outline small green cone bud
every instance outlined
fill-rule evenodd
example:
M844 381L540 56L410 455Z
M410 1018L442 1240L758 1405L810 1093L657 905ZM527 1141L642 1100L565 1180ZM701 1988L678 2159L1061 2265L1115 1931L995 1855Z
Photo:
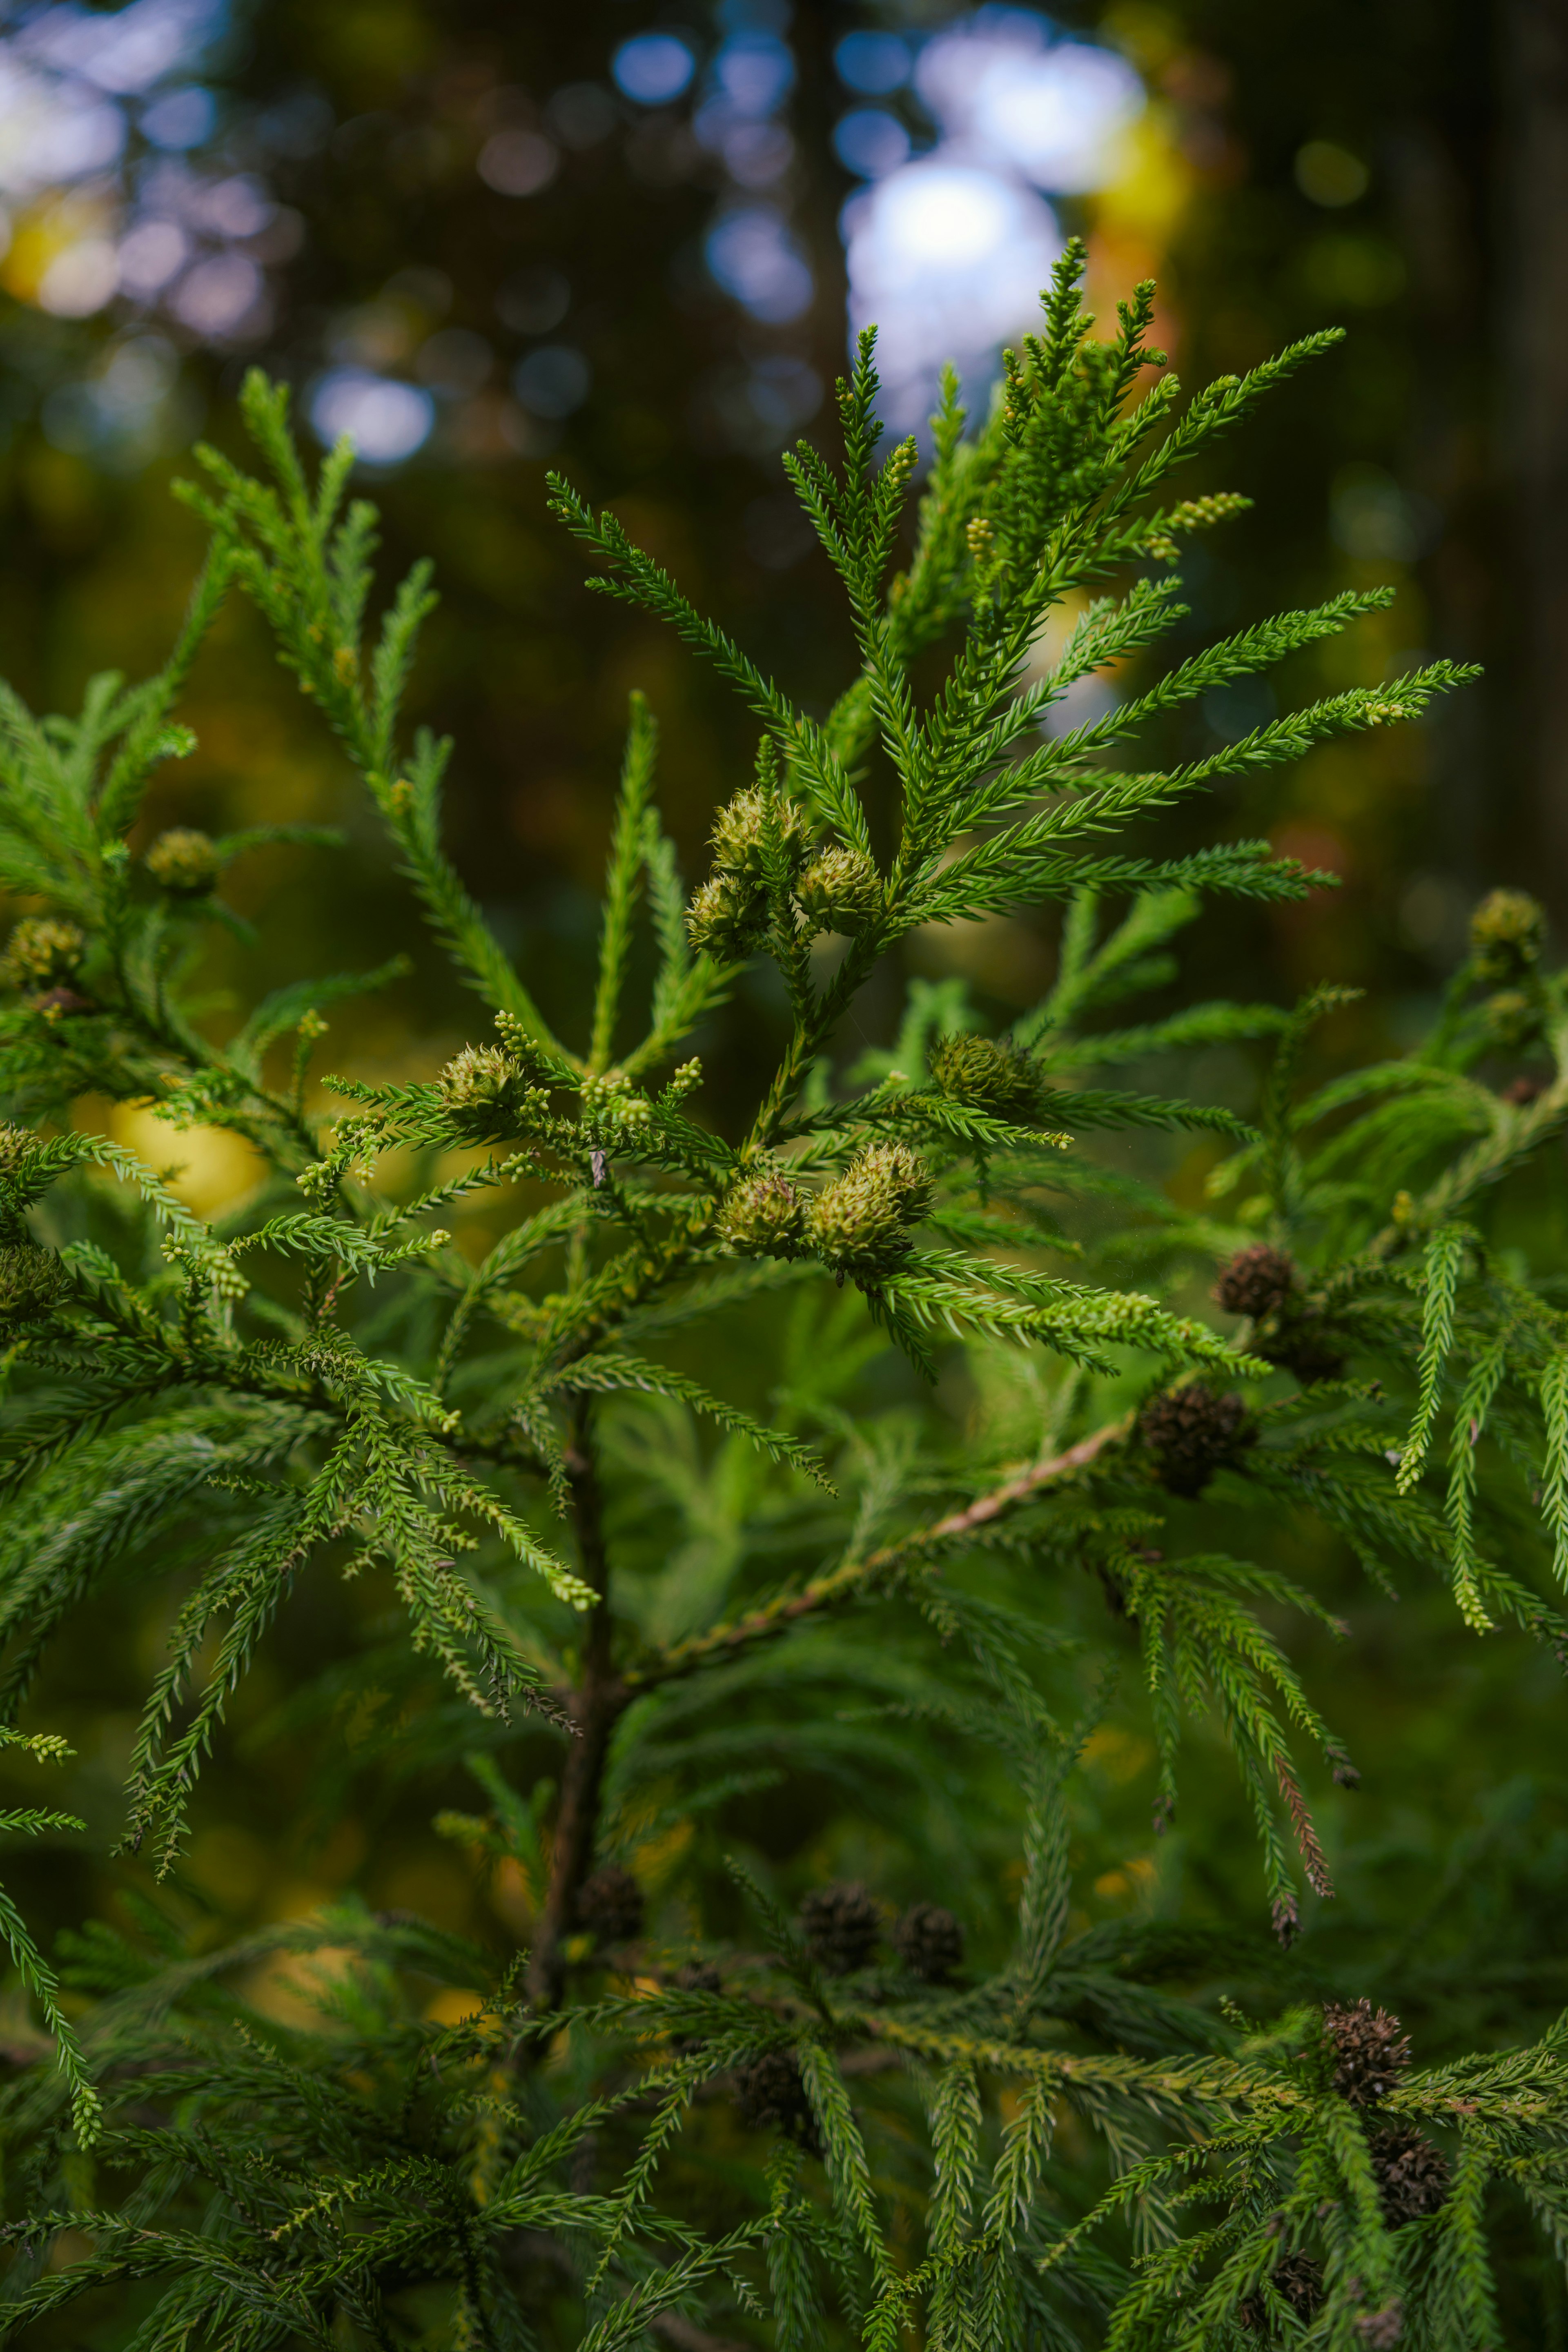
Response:
M77 976L86 957L87 937L75 923L50 918L27 918L17 924L12 931L0 969L0 982L19 991L31 992L62 985Z
M445 1108L456 1113L484 1111L507 1106L521 1075L510 1056L501 1047L465 1047L442 1071L437 1084Z
M936 1088L957 1103L1004 1117L1017 1116L1038 1108L1044 1089L1037 1067L1029 1056L1013 1047L965 1031L941 1037L930 1055L931 1077Z
M0 1125L0 1178L19 1172L37 1148L37 1139L31 1131L18 1125L7 1123Z
M163 833L146 853L146 868L159 888L174 898L193 898L206 895L214 886L222 868L216 845L205 833L191 828L174 828Z
M794 1255L805 1230L806 1202L801 1192L780 1175L771 1174L740 1182L727 1196L719 1217L719 1230L725 1243L741 1254L752 1256Z
M910 1247L908 1228L918 1223L930 1205L933 1189L930 1172L917 1153L900 1141L874 1144L859 1154L846 1171L817 1195L808 1213L807 1233L812 1246L826 1263L842 1270L877 1271L896 1262Z
M881 904L881 883L874 861L862 850L836 844L823 851L805 868L795 886L797 901L812 930L833 930L853 936L875 917Z
M1517 981L1538 962L1544 943L1545 918L1542 906L1525 892L1500 888L1490 893L1475 910L1471 922L1471 940L1479 979L1491 983Z
M56 1254L27 1241L0 1246L0 1328L38 1319L47 1315L67 1286L66 1273Z
M1498 1045L1507 1050L1517 1050L1532 1043L1540 1034L1542 1023L1541 1007L1531 996L1520 990L1505 990L1489 996L1484 1008L1489 1034Z
M712 835L714 867L719 874L760 881L763 872L763 845L769 814L770 793L755 785L740 790L719 814ZM809 845L805 815L798 804L782 794L773 794L771 799L785 859L792 867L798 864Z
M756 891L729 874L719 873L700 885L695 892L687 917L689 937L695 950L726 960L737 960L746 955L761 938L760 906Z

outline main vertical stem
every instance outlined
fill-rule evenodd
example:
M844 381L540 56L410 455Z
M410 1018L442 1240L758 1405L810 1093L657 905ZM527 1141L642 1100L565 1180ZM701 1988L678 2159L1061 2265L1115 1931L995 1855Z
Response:
M561 1944L570 1929L578 1892L591 1871L596 1837L604 1766L613 1729L626 1699L615 1668L601 1493L594 1453L590 1399L580 1395L575 1400L565 1460L579 1553L579 1571L595 1594L595 1605L587 1622L581 1675L570 1700L574 1730L564 1767L547 1895L530 1962L526 1989L535 2008L552 2008L558 2003L565 1977Z

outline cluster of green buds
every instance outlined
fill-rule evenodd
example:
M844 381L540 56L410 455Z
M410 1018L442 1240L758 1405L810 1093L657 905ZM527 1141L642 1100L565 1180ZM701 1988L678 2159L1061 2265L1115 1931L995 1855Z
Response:
M967 1031L941 1037L931 1050L929 1064L932 1086L953 1102L1005 1118L1019 1118L1038 1111L1046 1092L1037 1066L1031 1057L1007 1042L994 1041Z
M875 918L882 903L882 884L873 859L860 848L835 843L813 855L807 814L781 787L776 751L765 741L758 755L756 781L735 794L720 813L713 831L713 873L695 892L687 920L694 947L728 959L742 957L765 941L770 920L779 920L813 932L835 930L855 935Z
M805 1239L807 1212L807 1195L777 1172L748 1179L735 1185L725 1199L718 1221L720 1234L728 1246L742 1255L791 1257L798 1255Z
M614 1071L600 1075L589 1075L581 1081L580 1091L584 1121L605 1141L634 1139L647 1130L652 1118L652 1105L623 1072Z
M1525 892L1500 888L1490 893L1477 908L1471 919L1470 935L1477 980L1498 988L1516 984L1538 965L1545 941L1545 917L1542 906Z
M26 1239L0 1245L0 1328L39 1319L47 1316L68 1286L67 1274L58 1255Z
M13 929L0 967L0 984L28 993L68 985L81 971L87 950L87 937L76 924L53 917L26 918Z
M874 1143L862 1150L841 1175L830 1181L811 1203L805 1221L806 1240L816 1255L836 1270L871 1276L890 1270L910 1247L910 1231L930 1208L933 1188L930 1171L920 1156L902 1141Z
M162 833L148 850L145 862L149 875L161 891L174 898L197 898L211 892L223 867L217 846L204 831L179 826Z

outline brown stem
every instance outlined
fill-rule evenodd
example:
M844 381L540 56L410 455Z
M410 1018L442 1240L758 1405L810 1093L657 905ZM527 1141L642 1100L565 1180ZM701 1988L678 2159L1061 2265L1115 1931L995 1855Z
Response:
M1106 1447L1127 1435L1131 1423L1126 1416L1105 1425L1059 1454L1031 1465L962 1508L867 1556L846 1562L792 1594L774 1599L742 1618L675 1646L647 1666L628 1674L619 1686L625 1695L681 1677L714 1659L780 1632L801 1618L854 1596L868 1582L911 1556L973 1532L1028 1500L1043 1487L1087 1468Z
M568 1751L554 1834L550 1882L528 1969L527 1990L535 2007L554 2008L565 1979L561 1943L570 1928L577 1895L592 1866L598 1823L604 1766L615 1726L628 1696L615 1670L600 1486L592 1446L591 1400L580 1393L574 1402L572 1428L564 1456L583 1577L595 1594L595 1605L587 1622L580 1680L567 1696L574 1735Z

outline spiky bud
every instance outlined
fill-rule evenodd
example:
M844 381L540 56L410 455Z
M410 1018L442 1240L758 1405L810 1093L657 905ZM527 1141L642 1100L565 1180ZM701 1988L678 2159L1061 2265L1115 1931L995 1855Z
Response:
M1289 1303L1296 1289L1296 1268L1289 1256L1267 1244L1259 1243L1241 1250L1225 1265L1215 1286L1215 1300L1225 1311L1258 1319L1282 1312Z
M798 2060L789 2051L774 2050L734 2069L736 2107L743 2128L755 2131L777 2129L811 2155L821 2156L821 2139Z
M963 1958L963 1934L961 1925L951 1911L933 1904L920 1901L910 1907L896 1923L891 1938L895 1954L907 1970L931 1985L943 1983Z
M1144 1443L1154 1453L1157 1479L1173 1495L1188 1498L1198 1496L1215 1469L1233 1464L1246 1446L1253 1442L1254 1433L1241 1398L1234 1393L1218 1396L1199 1381L1154 1398L1143 1410L1140 1425Z
M843 1977L868 1965L874 1957L882 1932L879 1907L860 1882L840 1882L807 1893L800 1907L800 1925L810 1954L826 1974Z
M712 833L713 862L717 873L756 882L763 877L770 825L775 828L779 846L791 872L799 865L810 844L807 822L802 807L784 794L757 785L742 788L720 812Z
M743 1181L733 1187L723 1203L718 1222L720 1234L728 1245L742 1255L755 1256L795 1255L805 1235L807 1198L781 1175L768 1174Z
M16 1124L0 1124L0 1177L18 1172L38 1148L38 1139L29 1130Z
M0 983L23 992L33 992L59 986L74 978L82 967L88 945L84 932L73 922L47 917L24 919L12 929L0 970Z
M1017 1117L1037 1109L1045 1088L1032 1058L1005 1041L994 1041L968 1031L945 1035L935 1044L930 1056L931 1077L938 1090L958 1103L1002 1117Z
M148 850L145 861L148 872L160 889L175 898L204 896L212 889L222 868L216 846L206 834L195 828L172 828L159 836Z
M929 1170L918 1154L900 1140L869 1145L814 1200L807 1216L807 1235L815 1250L831 1266L873 1272L894 1264L909 1248L909 1228L919 1222L930 1205L933 1188Z
M1310 2256L1299 2252L1287 2255L1274 2269L1268 2283L1300 2320L1310 2320L1323 2301L1323 2274L1320 2264ZM1269 2312L1262 2292L1247 2296L1237 2307L1237 2318L1246 2328L1260 2332L1268 2326Z
M1470 934L1478 975L1482 981L1496 983L1518 980L1538 962L1544 943L1545 916L1540 902L1522 891L1503 888L1492 891L1476 908L1471 919Z
M1412 2060L1409 2040L1397 2018L1363 1999L1353 2004L1326 2003L1323 2011L1323 2023L1334 2068L1332 2088L1350 2104L1362 2108L1373 2105L1394 2088Z
M0 1328L35 1320L47 1316L67 1286L67 1276L57 1254L28 1241L0 1245Z
M1494 1044L1505 1051L1518 1051L1536 1041L1542 1027L1542 1012L1538 1001L1521 990L1506 988L1487 998L1484 1010L1488 1032Z
M823 851L802 871L795 884L795 898L811 930L833 930L853 936L862 929L879 911L882 895L881 881L874 862L867 853L856 847L835 844Z
M577 1927L593 1935L600 1947L632 1941L642 1931L645 1898L636 1876L619 1864L605 1864L590 1875L578 1891L574 1909Z
M1392 2229L1436 2210L1446 2200L1450 2184L1449 2166L1442 2152L1415 2126L1399 2122L1376 2133L1372 2141L1372 2159L1386 2225Z
M458 1114L491 1110L507 1105L522 1075L510 1055L500 1046L467 1047L444 1067L437 1082L443 1104L449 1110Z
M687 914L688 935L694 949L725 960L741 960L757 944L765 927L765 906L755 886L732 876L720 872L697 887Z

